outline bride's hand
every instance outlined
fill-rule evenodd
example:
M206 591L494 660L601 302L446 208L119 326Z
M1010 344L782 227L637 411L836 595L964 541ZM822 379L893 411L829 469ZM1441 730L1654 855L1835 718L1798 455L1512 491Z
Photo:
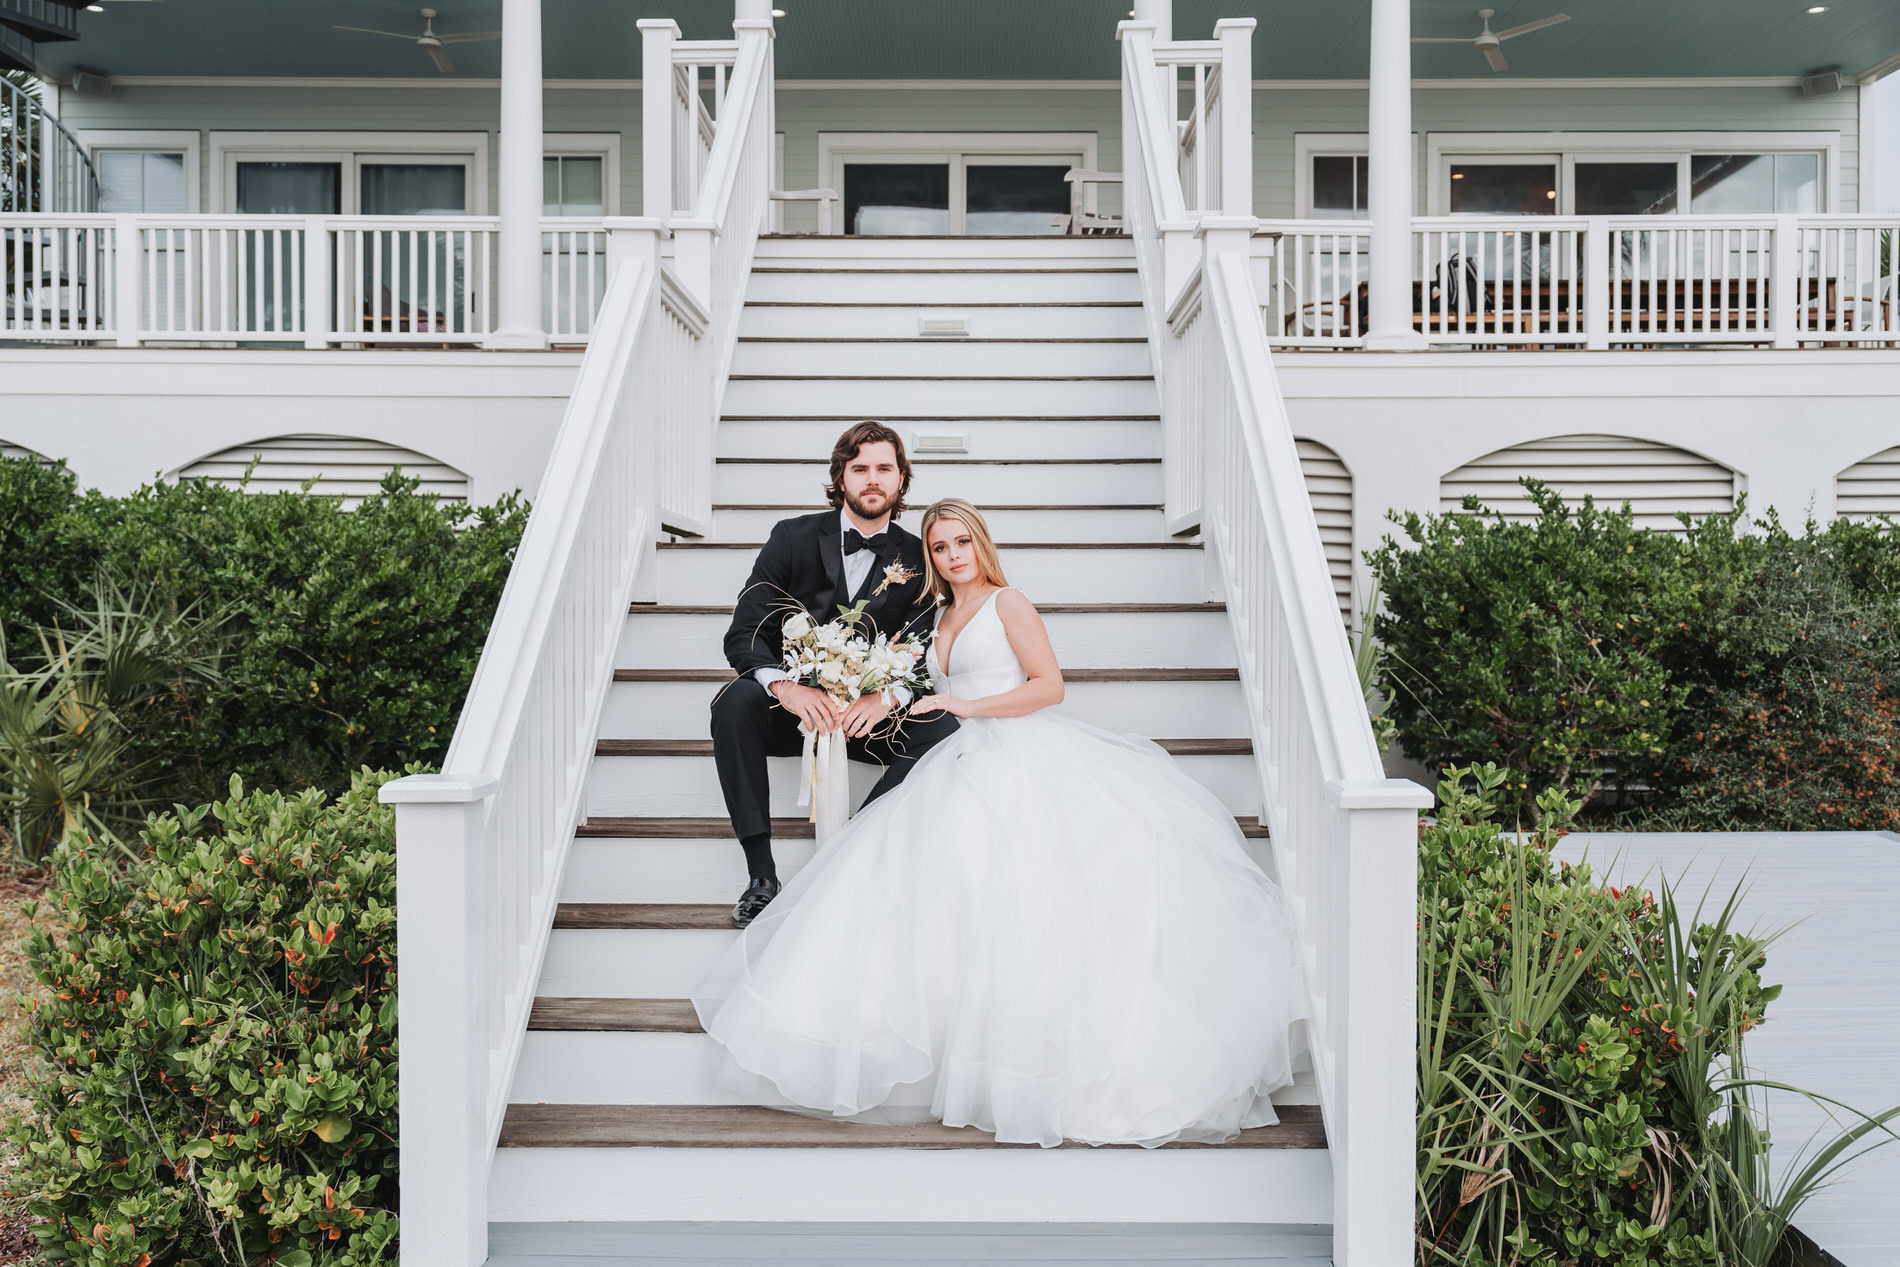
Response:
M928 714L935 711L941 711L957 717L966 717L967 702L959 698L935 694L931 694L918 699L910 708L909 715L914 717Z

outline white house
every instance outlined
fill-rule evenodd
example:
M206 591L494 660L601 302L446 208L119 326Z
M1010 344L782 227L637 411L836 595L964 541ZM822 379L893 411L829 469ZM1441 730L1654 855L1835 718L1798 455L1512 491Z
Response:
M12 97L1 221L0 447L66 459L84 482L114 491L174 473L234 477L259 454L258 484L362 492L393 464L480 501L520 487L537 505L443 774L399 782L404 1252L414 1264L525 1263L653 1245L678 1224L724 1228L738 1258L816 1225L1114 1226L1118 1239L1199 1224L1200 1246L1372 1267L1410 1260L1415 783L1385 777L1352 675L1343 623L1388 510L1515 502L1519 474L1634 505L1650 523L1735 502L1794 516L1900 512L1900 218L1871 216L1872 80L1900 63L1900 7L1852 1L1505 0L1495 14L1443 0L1074 0L1061 4L768 0L448 0L420 12L399 0L0 0L0 58L50 76L40 103ZM1159 737L1231 805L1296 901L1316 1011L1313 1067L1273 1126L1223 1148L1013 1150L947 1131L890 1134L721 1102L685 993L719 947L743 872L713 781L704 706L726 675L716 642L753 547L773 519L815 505L830 439L867 415L898 425L921 462L915 501L955 493L994 509L1009 572L1048 612L1078 713Z

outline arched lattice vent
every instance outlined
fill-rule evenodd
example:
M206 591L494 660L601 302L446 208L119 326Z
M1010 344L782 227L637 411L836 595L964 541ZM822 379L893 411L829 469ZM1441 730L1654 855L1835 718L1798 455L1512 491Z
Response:
M1865 519L1880 515L1900 517L1900 445L1867 457L1839 473L1835 483L1836 511L1839 516L1852 519Z
M12 459L35 458L43 465L51 466L55 463L52 458L15 444L0 438L0 458Z
M377 491L384 474L397 467L421 480L420 491L446 499L466 500L469 494L469 476L429 456L391 444L355 438L307 434L280 436L235 446L195 461L175 473L181 478L202 477L233 484L239 483L254 456L260 460L246 488L253 492L295 491L314 476L313 493L342 497L352 507Z
M1629 501L1637 525L1679 532L1678 510L1698 515L1733 510L1737 481L1733 470L1690 451L1651 441L1611 435L1571 435L1531 441L1489 453L1443 476L1440 488L1440 509L1455 510L1466 493L1476 494L1483 505L1514 520L1532 520L1537 515L1518 481L1521 476L1534 476L1558 491L1569 505L1580 505L1585 495L1593 496L1599 506L1614 509Z
M1353 601L1353 490L1351 473L1335 452L1320 442L1302 438L1296 440L1303 476L1319 526L1320 536L1342 615L1350 621Z

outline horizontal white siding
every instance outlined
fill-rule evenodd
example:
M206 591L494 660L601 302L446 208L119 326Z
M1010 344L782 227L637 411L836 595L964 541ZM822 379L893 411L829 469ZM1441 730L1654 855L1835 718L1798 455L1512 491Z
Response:
M1857 94L1851 90L1808 99L1789 87L1651 87L1636 83L1597 87L1421 88L1414 93L1414 127L1417 132L1734 130L1839 132L1841 207L1856 209L1859 156ZM489 207L495 206L497 92L491 84L377 88L133 85L103 100L62 94L62 120L73 129L199 129L207 158L211 130L490 131ZM820 132L1094 132L1099 164L1110 171L1121 166L1119 88L1108 84L1057 88L780 88L777 127L785 136L785 187L806 189L818 183L818 137ZM1365 90L1360 87L1283 89L1264 87L1254 93L1256 213L1266 218L1294 215L1294 137L1300 133L1354 133L1365 131ZM548 132L620 132L621 211L636 215L640 208L640 93L636 81L623 88L548 88L543 123ZM787 209L788 228L809 227L815 209L795 204ZM1103 210L1119 209L1119 190L1111 185L1099 191ZM1416 184L1421 200L1426 184L1422 165ZM200 177L208 194L210 176L208 160Z

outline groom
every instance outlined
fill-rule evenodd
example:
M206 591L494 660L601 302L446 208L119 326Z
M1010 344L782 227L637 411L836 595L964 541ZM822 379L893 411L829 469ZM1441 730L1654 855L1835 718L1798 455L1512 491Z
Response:
M711 726L715 764L735 834L746 855L749 880L731 915L735 928L748 925L781 890L771 849L767 756L798 756L802 749L801 723L816 734L842 728L851 758L881 763L886 768L868 800L900 784L920 755L955 729L957 719L941 712L904 723L900 734L890 735L890 707L875 696L864 696L840 713L825 692L792 681L781 669L783 620L794 602L822 623L837 616L838 608L866 599L867 633L927 632L934 620L934 608L923 582L923 543L893 521L901 514L913 474L898 433L877 421L864 421L845 430L832 451L826 496L833 509L778 522L764 545L738 598L723 649L738 678L713 700ZM910 701L900 687L900 708Z

